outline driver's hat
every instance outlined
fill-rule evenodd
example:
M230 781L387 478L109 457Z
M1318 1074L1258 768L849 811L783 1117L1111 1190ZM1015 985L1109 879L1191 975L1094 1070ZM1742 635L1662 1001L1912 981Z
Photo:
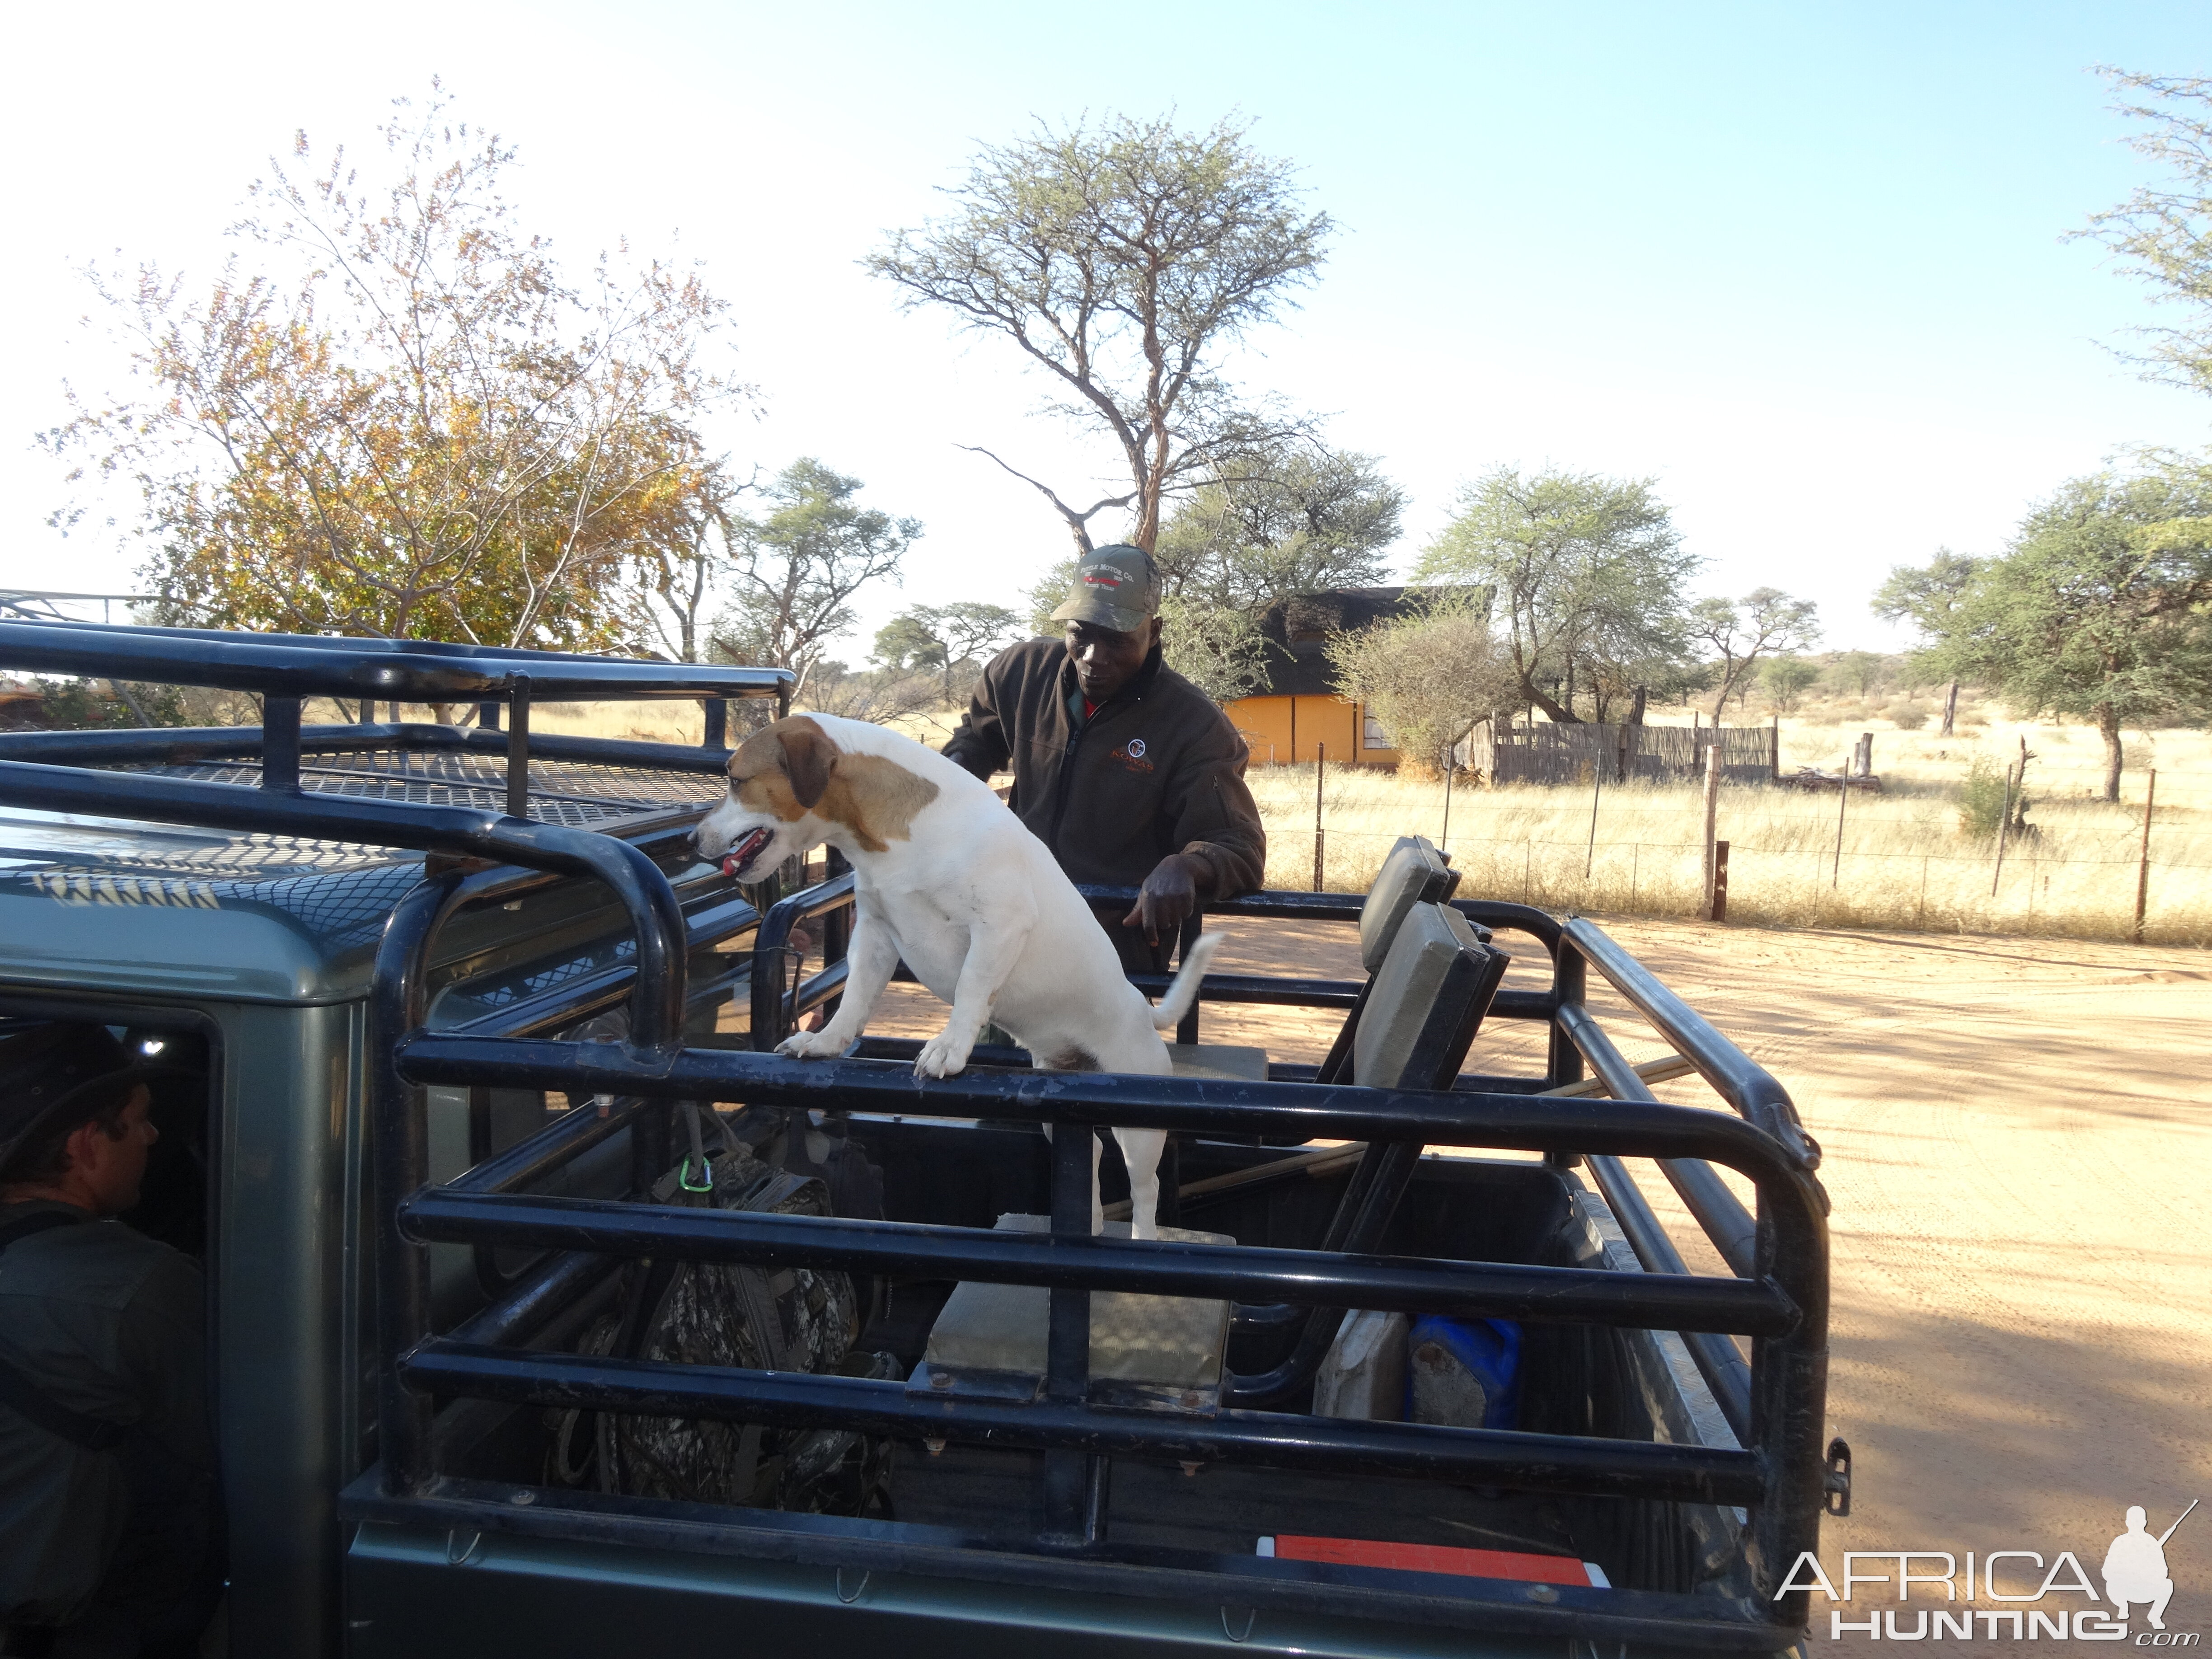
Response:
M1132 544L1109 544L1081 556L1066 600L1051 614L1053 622L1085 622L1124 634L1139 632L1158 614L1161 598L1159 572L1150 555Z
M16 1153L39 1130L76 1105L88 1117L128 1099L131 1090L144 1078L167 1069L145 1064L106 1026L87 1022L0 1022L0 1178Z

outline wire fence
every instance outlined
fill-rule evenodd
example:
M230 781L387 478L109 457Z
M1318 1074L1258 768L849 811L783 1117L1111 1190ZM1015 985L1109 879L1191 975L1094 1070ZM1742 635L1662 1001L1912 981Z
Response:
M1897 810L1863 811L1856 798L1840 808L1850 834L1838 834L1838 805L1808 813L1761 790L1757 802L1735 791L1722 796L1742 825L1732 837L1724 810L1717 839L1727 843L1728 921L1756 925L1854 927L2128 939L2138 936L2152 943L2212 945L2212 859L2197 856L2212 845L2190 824L2159 823L2160 840L2146 847L2140 823L2081 824L2049 840L2035 832L1978 841L1947 851L1924 849L1929 837L1957 838L1947 826ZM1462 873L1460 895L1519 901L1547 908L1690 920L1705 913L1705 843L1679 833L1683 812L1623 804L1624 827L1656 818L1660 835L1601 836L1603 819L1591 817L1587 833L1563 833L1559 823L1519 835L1474 834L1500 811L1493 796L1462 797L1461 827L1438 823L1433 810L1407 828L1437 840ZM1364 891L1399 831L1366 828L1383 815L1378 804L1360 802L1338 815L1364 826L1333 822L1327 800L1317 812L1310 792L1302 811L1269 802L1270 885ZM1864 836L1906 840L1903 849L1852 845Z

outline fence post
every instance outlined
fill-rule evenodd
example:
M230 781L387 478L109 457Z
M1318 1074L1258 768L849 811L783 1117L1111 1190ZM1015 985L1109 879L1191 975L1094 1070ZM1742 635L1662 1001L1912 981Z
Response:
M1992 899L1996 896L2001 875L2011 817L2014 776L2014 767L2008 763L2006 771L2005 793L1997 842L1990 893Z
M1716 872L1715 840L1721 757L1718 744L1712 744L1706 748L1703 797L1704 817L1704 908L1707 915L1711 914Z
M1454 764L1452 750L1449 748L1444 752L1444 794L1443 815L1443 827L1438 847L1439 854L1448 862L1449 827L1453 784Z
M2148 774L2148 785L2142 830L2137 892L2130 942L2139 945L2143 942L2146 916L2149 866L2148 848L2155 791L2156 769L2152 768Z
M1948 686L1939 735L1947 738L1954 737L1954 723L1960 688L1958 681L1954 680Z
M1769 757L1771 781L1778 784L1781 779L1778 737L1778 713L1771 717L1770 732Z
M1709 920L1716 923L1726 923L1728 902L1729 842L1717 840L1714 845L1714 874Z
M1833 867L1832 872L1832 891L1839 887L1840 860L1843 843L1845 815L1850 789L1850 769L1848 765L1844 768L1844 775L1839 784L1839 800L1838 818Z
M1592 810L1588 848L1586 851L1585 883L1589 878L1594 863L1595 836L1597 824L1604 768L1604 759L1601 751L1593 749L1593 770L1594 786Z
M1325 744L1316 744L1316 785L1313 883L1312 890L1318 892L1323 890L1324 857L1324 833L1322 826L1322 789L1325 768Z

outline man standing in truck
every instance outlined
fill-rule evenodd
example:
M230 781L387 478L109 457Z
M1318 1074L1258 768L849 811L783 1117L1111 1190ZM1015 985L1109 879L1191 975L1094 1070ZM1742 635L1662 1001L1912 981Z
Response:
M143 1066L106 1027L85 1023L0 1024L0 1613L9 1655L51 1650L165 1658L193 1654L222 1590L222 1546L207 1395L204 1278L190 1258L112 1219L137 1205L155 1130Z
M1151 556L1133 545L1100 547L1081 557L1067 599L1052 615L1066 627L1064 639L1040 638L1011 647L983 669L967 715L942 752L984 779L1010 764L1014 778L1011 805L1075 883L1139 886L1137 903L1109 930L1127 969L1162 971L1181 923L1200 902L1255 890L1263 881L1267 838L1244 778L1247 747L1221 709L1161 659L1160 575Z

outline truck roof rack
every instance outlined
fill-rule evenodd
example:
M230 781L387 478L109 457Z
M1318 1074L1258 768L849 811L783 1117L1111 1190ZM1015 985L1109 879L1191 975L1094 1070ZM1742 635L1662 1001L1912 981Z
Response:
M556 1504L486 1494L440 1470L431 1425L434 1395L854 1429L858 1432L1043 1451L1048 1525L1003 1566L1140 1594L1143 1572L1229 1603L1719 1651L1784 1648L1807 1617L1807 1591L1787 1587L1835 1488L1823 1443L1828 1260L1818 1154L1780 1085L1594 927L1513 904L1455 900L1463 915L1536 935L1553 960L1550 991L1501 996L1499 1012L1547 1024L1550 1083L1573 1082L1589 1062L1613 1098L1540 1098L1475 1077L1444 1091L1027 1073L918 1080L903 1066L684 1045L686 920L665 873L628 839L532 816L532 755L583 767L711 777L726 763L726 699L790 697L786 671L655 664L392 641L0 621L0 666L255 691L266 700L260 728L0 734L0 791L22 806L415 848L436 855L393 907L376 952L368 1082L378 1249L379 1468L347 1497L356 1516L431 1514L475 1528L567 1525ZM1756 1339L1735 1408L1741 1443L1683 1443L1324 1419L1235 1408L1174 1419L1085 1404L1082 1341L1055 1341L1043 1399L1030 1404L913 1397L896 1382L601 1358L520 1346L587 1255L878 1269L922 1259L946 1274L1050 1288L1054 1329L1083 1330L1082 1296L1107 1288L1329 1309L1447 1306L1461 1313L1705 1335L1694 1358L1714 1374L1739 1364L1727 1334ZM1708 1593L1540 1589L1468 1578L1450 1586L1304 1563L1122 1553L1085 1534L1084 1464L1114 1455L1464 1482L1747 1510L1747 1565ZM1590 1167L1647 1273L1091 1237L1089 1127L1097 1124L1540 1152ZM665 1127L679 1099L1055 1124L1050 1241L957 1228L551 1197L522 1189L632 1120ZM432 945L448 918L485 892L485 860L605 883L635 931L627 1036L610 1043L426 1026ZM626 1102L605 1117L581 1106L466 1176L429 1188L424 1085L553 1090ZM537 696L703 698L708 737L700 747L529 735ZM432 1328L427 1261L433 1241L555 1251L552 1267L450 1334ZM1583 1005L1592 966L1705 1076L1730 1111L1658 1104ZM1689 1274L1617 1160L1661 1159L1697 1216L1729 1252L1753 1239L1742 1268L1724 1278ZM933 1571L931 1551L861 1528L829 1540L745 1510L710 1522L717 1547L770 1553L826 1547L891 1571ZM476 730L398 722L301 726L305 697L479 702ZM380 753L455 768L365 799L356 762L325 769L304 758ZM779 947L793 919L851 903L849 873L785 900L762 922L756 956ZM1345 896L1265 893L1209 907L1215 915L1356 916ZM602 1532L664 1528L685 1516L608 1500L586 1519ZM754 988L780 1019L834 993L829 969L811 986ZM1235 998L1341 1006L1347 988L1298 981L1304 990ZM1758 1188L1754 1222L1704 1166L1729 1166ZM463 763L505 755L505 812Z
M263 699L259 726L0 732L0 752L16 804L125 817L165 817L153 809L165 799L186 808L187 797L164 797L149 777L228 786L254 784L266 795L260 811L234 798L220 822L226 827L313 836L333 823L293 811L303 795L374 803L381 817L360 820L367 844L416 845L404 830L416 808L503 809L507 816L579 828L709 801L727 759L727 708L731 699L774 699L780 714L789 706L790 670L668 663L402 640L363 639L0 619L0 667L247 692ZM700 745L532 733L533 702L694 699L705 704L705 734ZM474 703L476 726L399 720L397 704ZM360 705L358 721L303 726L302 705L313 696ZM85 769L77 779L41 778L24 767ZM391 720L376 720L379 702L394 704ZM411 819L418 833L440 821Z

